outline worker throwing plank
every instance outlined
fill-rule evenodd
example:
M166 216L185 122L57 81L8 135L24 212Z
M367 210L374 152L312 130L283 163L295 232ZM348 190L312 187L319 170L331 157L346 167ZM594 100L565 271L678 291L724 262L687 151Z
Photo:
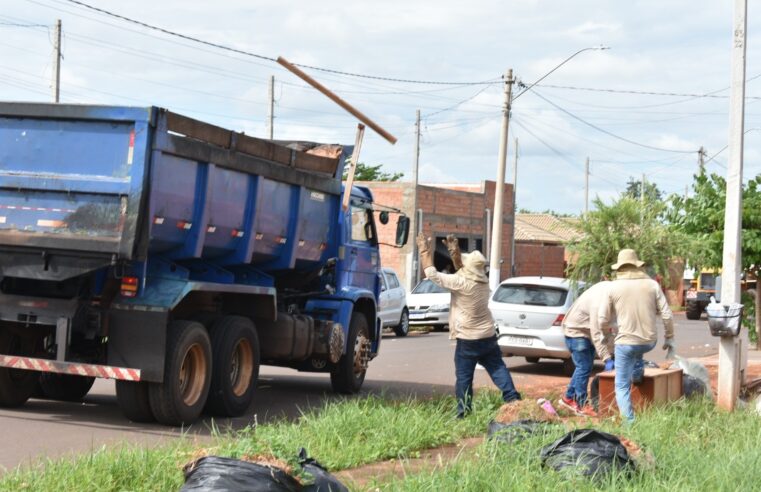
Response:
M503 401L508 402L520 400L521 396L515 388L509 371L504 363L495 333L495 323L488 308L490 293L485 267L487 259L477 250L470 253L461 253L457 240L453 235L447 236L446 244L454 265L455 274L439 273L433 265L433 249L430 238L426 238L421 232L417 238L421 267L429 280L451 292L450 317L450 338L456 339L455 360L456 379L457 417L462 418L472 410L473 389L472 385L476 364L480 364L485 368L493 382L502 392Z

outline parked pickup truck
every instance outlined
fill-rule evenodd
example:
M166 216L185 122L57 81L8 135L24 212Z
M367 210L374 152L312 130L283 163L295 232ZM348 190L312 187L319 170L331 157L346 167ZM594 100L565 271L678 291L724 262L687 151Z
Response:
M84 397L96 377L115 379L118 403L128 419L178 425L193 422L202 412L233 417L246 411L255 395L260 363L328 373L335 392L359 392L370 360L378 354L381 329L377 314L380 263L375 218L388 223L388 211L375 215L373 198L368 188L352 187L347 208L342 207L342 148L301 143L287 146L237 133L153 107L144 108L51 104L0 103L0 406L20 406L36 391L68 400ZM409 230L409 218L398 214L397 244L405 244Z

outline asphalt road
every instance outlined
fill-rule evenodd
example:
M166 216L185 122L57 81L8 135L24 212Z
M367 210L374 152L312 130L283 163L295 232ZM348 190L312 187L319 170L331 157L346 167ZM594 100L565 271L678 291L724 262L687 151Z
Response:
M0 410L0 426L4 443L0 448L0 467L7 468L34 463L38 457L55 457L99 449L104 446L117 446L122 443L154 444L179 437L182 432L201 439L210 434L211 420L204 420L185 430L167 428L156 424L134 424L123 418L116 403L113 381L98 380L83 403L69 403L32 399L22 409ZM382 342L380 355L372 362L360 397L371 393L392 396L425 396L437 393L452 393L454 380L453 345L446 333L431 333L401 338L386 334ZM301 373L286 368L262 367L257 401L244 417L213 422L220 428L241 428L254 423L280 418L296 418L303 410L321 406L327 401L340 398L330 392L329 376ZM698 357L718 353L718 341L709 335L706 321L686 321L683 315L677 315L676 339L679 354L686 357ZM529 386L541 376L562 376L561 365L553 360L530 365L522 358L506 358L518 389ZM476 385L490 385L489 377L482 371L476 371ZM665 353L657 347L649 358L656 361L663 360Z

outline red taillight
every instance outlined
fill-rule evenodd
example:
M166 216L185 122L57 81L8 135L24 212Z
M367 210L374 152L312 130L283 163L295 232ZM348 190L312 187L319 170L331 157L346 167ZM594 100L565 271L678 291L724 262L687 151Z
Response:
M564 319L565 314L559 314L556 318L552 325L553 326L561 326Z
M138 277L123 277L121 285L121 295L125 297L136 297L138 290L138 285L139 281Z

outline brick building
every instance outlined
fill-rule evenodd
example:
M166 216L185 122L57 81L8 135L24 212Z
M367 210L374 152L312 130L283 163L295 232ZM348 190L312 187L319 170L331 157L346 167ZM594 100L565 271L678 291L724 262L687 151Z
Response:
M516 257L515 261L516 269L515 276L541 276L564 277L567 264L572 260L563 245L567 241L577 238L579 233L573 226L573 218L561 218L548 214L516 214L515 221Z
M416 283L417 258L413 258L415 237L421 223L423 233L437 241L434 262L438 270L445 270L450 262L448 253L440 240L452 233L458 238L463 251L479 250L489 259L489 252L494 199L496 184L492 180L473 185L453 184L418 185L416 190L414 183L402 182L361 182L355 183L371 188L376 203L401 209L411 218L410 241L401 249L381 244L381 265L394 269L402 280L406 288L411 289ZM512 208L513 198L511 184L505 184L503 218L501 279L509 276L511 253L512 225L514 216ZM377 224L380 243L394 244L396 222L392 218L386 226ZM416 198L418 214L414 213Z

